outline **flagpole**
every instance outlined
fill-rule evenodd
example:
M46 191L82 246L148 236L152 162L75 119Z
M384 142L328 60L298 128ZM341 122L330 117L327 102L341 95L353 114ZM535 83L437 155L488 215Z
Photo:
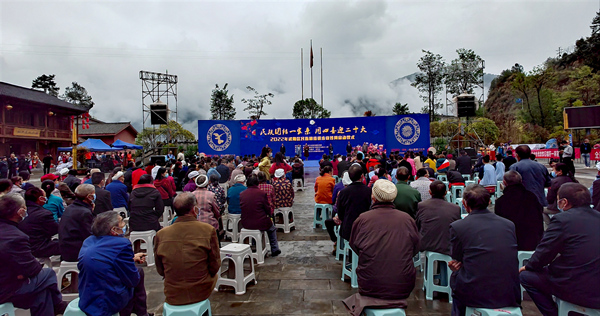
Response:
M303 92L304 94L303 85L303 48L301 48L301 100L305 99L304 98Z
M321 106L323 106L323 51L321 47L320 49L320 53L321 71L321 102Z
M313 64L313 55L312 44L312 40L311 38L310 44L311 48L310 57L310 63L311 81L311 99L314 99L313 92L313 68L312 70Z

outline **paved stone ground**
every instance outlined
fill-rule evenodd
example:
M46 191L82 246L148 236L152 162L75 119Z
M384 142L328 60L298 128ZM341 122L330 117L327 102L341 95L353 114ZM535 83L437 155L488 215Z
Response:
M317 168L307 168L306 186L307 190L297 192L293 209L297 228L287 235L278 231L278 238L282 253L278 258L266 258L264 264L255 265L256 276L258 281L256 285L248 285L245 295L235 295L232 288L226 288L212 294L210 298L213 315L329 315L348 314L340 301L358 291L351 288L349 281L341 282L341 262L335 260L331 253L333 246L325 230L312 228L313 196L314 180L318 174ZM423 274L418 272L416 286L408 300L407 315L450 315L451 305L443 294L431 301L426 301L422 290ZM162 306L164 299L162 278L157 274L155 267L145 267L145 280L148 297L148 311L162 316ZM589 187L595 176L594 169L578 169L578 178L581 183ZM533 303L527 299L523 304L523 316L541 315ZM32 183L39 186L40 171L35 171Z

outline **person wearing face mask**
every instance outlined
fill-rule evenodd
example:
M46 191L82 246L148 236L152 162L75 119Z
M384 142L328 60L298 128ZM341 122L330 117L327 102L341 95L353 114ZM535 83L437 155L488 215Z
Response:
M58 224L54 219L53 213L42 206L47 202L46 193L37 187L34 187L27 190L25 194L25 199L28 212L28 216L21 221L18 226L22 231L28 235L32 253L35 257L39 258L48 257L60 254L58 240L52 240L52 237L58 233Z
M122 315L131 315L132 312L141 316L147 316L146 294L143 269L139 269L135 264L144 264L146 253L133 253L131 242L124 236L126 226L121 216L116 212L104 212L95 218L91 228L93 234L84 241L78 258L79 280L79 308L88 315L112 315L118 313Z
M197 220L200 212L196 198L192 193L184 192L176 197L173 202L173 207L178 217L173 224L159 231L154 240L154 252L156 267L158 274L164 277L164 291L166 303L172 305L184 305L197 303L208 299L213 291L221 264L219 242L215 228L209 224ZM181 249L193 249L193 251L181 251ZM182 255L186 257L182 261Z
M79 252L84 240L92 234L91 228L94 216L93 211L95 205L96 195L94 186L90 184L81 184L76 188L75 193L76 198L74 202L66 208L60 221L58 230L59 236L59 247L62 261L77 262Z
M561 212L557 206L557 193L560 187L566 183L575 182L573 178L570 174L569 168L567 164L563 163L558 163L554 166L553 171L556 176L551 181L551 185L549 189L548 188L548 193L546 198L548 203L547 213L553 215ZM547 218L545 222L549 222L549 218Z
M600 235L598 231L600 224L600 212L590 208L590 194L586 187L578 183L565 183L558 189L557 206L562 212L553 216L541 241L527 264L519 270L521 283L542 314L554 316L559 314L557 305L553 297L584 307L592 309L600 309L600 295L598 295L598 286L600 282Z
M43 267L32 254L28 236L18 228L20 222L27 217L28 211L25 200L18 194L8 194L0 197L0 256L4 265L0 272L0 304L11 302L16 308L29 309L32 316L45 316L62 314L68 303L62 300L62 296L58 289L56 273L51 269Z

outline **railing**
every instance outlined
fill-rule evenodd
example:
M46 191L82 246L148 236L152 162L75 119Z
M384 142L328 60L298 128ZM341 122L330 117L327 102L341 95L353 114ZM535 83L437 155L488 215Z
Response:
M41 128L37 128L33 126L24 126L4 125L0 130L0 136L5 137L14 137L14 132L15 128L27 128L40 130L39 136L34 136L31 138L51 138L65 140L70 140L72 136L71 131L67 130L45 129Z

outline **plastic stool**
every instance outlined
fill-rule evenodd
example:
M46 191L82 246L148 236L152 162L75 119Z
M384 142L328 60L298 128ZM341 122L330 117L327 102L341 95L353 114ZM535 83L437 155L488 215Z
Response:
M468 180L466 181L465 182L465 186L469 186L470 185L475 184L478 182L473 180Z
M52 263L50 258L48 257L44 257L42 258L36 258L42 265L43 263L44 268L52 268ZM0 315L2 315L1 313Z
M489 309L476 307L477 308L471 307L467 307L465 315L468 316L502 316L515 315L522 316L521 308L517 307L509 307L493 309Z
M419 268L420 271L424 271L424 267L425 263L422 257L423 254L420 252L413 257L414 266Z
M227 216L226 230L225 235L231 238L232 242L237 243L238 241L240 231L241 227L239 223L241 219L241 214L233 214L229 213Z
M325 221L326 219L330 219L333 211L333 206L330 204L320 204L316 203L314 207L314 211L313 228L317 228L317 225L321 225L321 228L324 229L325 227Z
M343 260L339 258L342 257L343 259L344 254L345 244L343 240L344 239L341 239L339 234L340 226L341 225L337 225L334 227L334 231L337 238L336 249L336 261Z
M593 309L580 306L571 303L560 299L557 296L555 299L559 309L558 316L568 316L571 311L579 313L584 315L591 316L600 316L600 309Z
M400 308L386 309L376 309L367 308L363 309L364 316L406 316L405 310Z
M86 316L86 314L82 311L80 309L78 305L79 301L79 298L76 298L69 303L63 315L66 316ZM119 314L117 313L112 315L114 316L118 316Z
M197 303L185 305L169 305L166 301L163 305L163 316L202 316L207 311L209 316L212 316L210 303L208 299Z
M162 227L166 227L170 225L169 221L170 221L172 210L173 209L169 206L164 206L164 209L162 217Z
M79 271L77 266L78 262L72 262L62 261L60 262L60 266L58 269L57 278L57 282L59 291L61 291L63 277L68 273L75 273L79 276ZM62 294L64 300L68 300L78 298L78 293L69 293L65 294Z
M279 229L280 228L284 230L284 233L290 233L292 227L295 227L295 223L293 219L293 215L292 208L290 207L282 207L274 210L274 217L278 214L282 214L283 219L284 223L282 224L275 224L275 227ZM291 220L290 218L290 214L292 218Z
M437 177L437 180L439 180L443 182L447 182L448 181L447 179L447 175L443 174L439 174Z
M464 179L466 181L470 181L471 177L471 175L469 174L461 174L461 175Z
M518 251L518 259L519 263L518 268L520 268L524 266L525 265L525 261L528 261L531 257L533 255L534 251ZM523 294L526 290L524 289L522 285L520 286L521 290L521 298L523 301Z
M450 256L441 254L440 253L425 251L426 263L426 272L424 276L423 286L425 294L427 300L433 300L433 292L440 292L447 293L449 298L449 302L452 303L452 290L450 286L450 277L452 272L447 263L453 260ZM447 270L445 286L439 285L435 285L434 282L435 275L434 274L434 263L435 261L445 262ZM444 274L442 270L439 275L440 279L440 284L444 282L441 278Z
M335 181L336 184L339 183L340 179L339 176L335 175L333 177Z
M447 192L445 198L446 201L450 203L452 203L452 194L451 192Z
M457 201L459 199L461 199L462 202L462 198L465 188L465 186L457 185L453 185L451 189L451 199L453 200L450 202L455 204L460 205Z
M146 245L146 252L147 256L146 257L146 261L148 266L153 266L155 263L153 247L153 242L156 235L156 231L152 230L147 231L143 231L139 232L133 231L130 234L129 238L131 242L135 253L135 248L134 246L136 241L144 241Z
M497 181L496 189L495 193L496 195L496 199L500 198L503 194L503 192L501 188L501 183L502 185L503 181Z
M295 178L297 179L293 179L293 186L295 191L303 191L304 189L304 183L303 179L299 178Z
M351 281L351 288L358 288L356 269L358 264L358 255L352 250L347 241L343 239L339 239L338 242L341 240L344 244L344 252L342 270L342 275L341 280L344 281L346 276L350 277ZM349 270L347 266L348 262L347 260L348 256L348 252L351 252L352 257L351 267Z
M5 316L15 316L15 309L12 303L8 302L6 303L0 304L0 315Z
M245 243L245 240L248 239L248 244L251 245L251 239L255 240L256 247L256 251L252 251L252 258L256 259L257 264L263 264L265 256L270 249L270 245L267 233L266 231L262 232L259 230L251 230L242 228L239 239L239 243Z
M250 245L237 243L235 244L232 243L227 245L220 249L221 261L222 262L228 258L230 261L227 272L227 277L232 271L235 274L233 278L226 277L222 277L221 269L219 269L217 282L214 290L217 291L220 285L230 286L234 287L237 295L245 294L246 290L246 284L253 280L257 283L254 270L254 264ZM249 274L245 276L244 269L244 261L247 257L250 261L250 265L251 269ZM233 264L233 269L231 266Z

